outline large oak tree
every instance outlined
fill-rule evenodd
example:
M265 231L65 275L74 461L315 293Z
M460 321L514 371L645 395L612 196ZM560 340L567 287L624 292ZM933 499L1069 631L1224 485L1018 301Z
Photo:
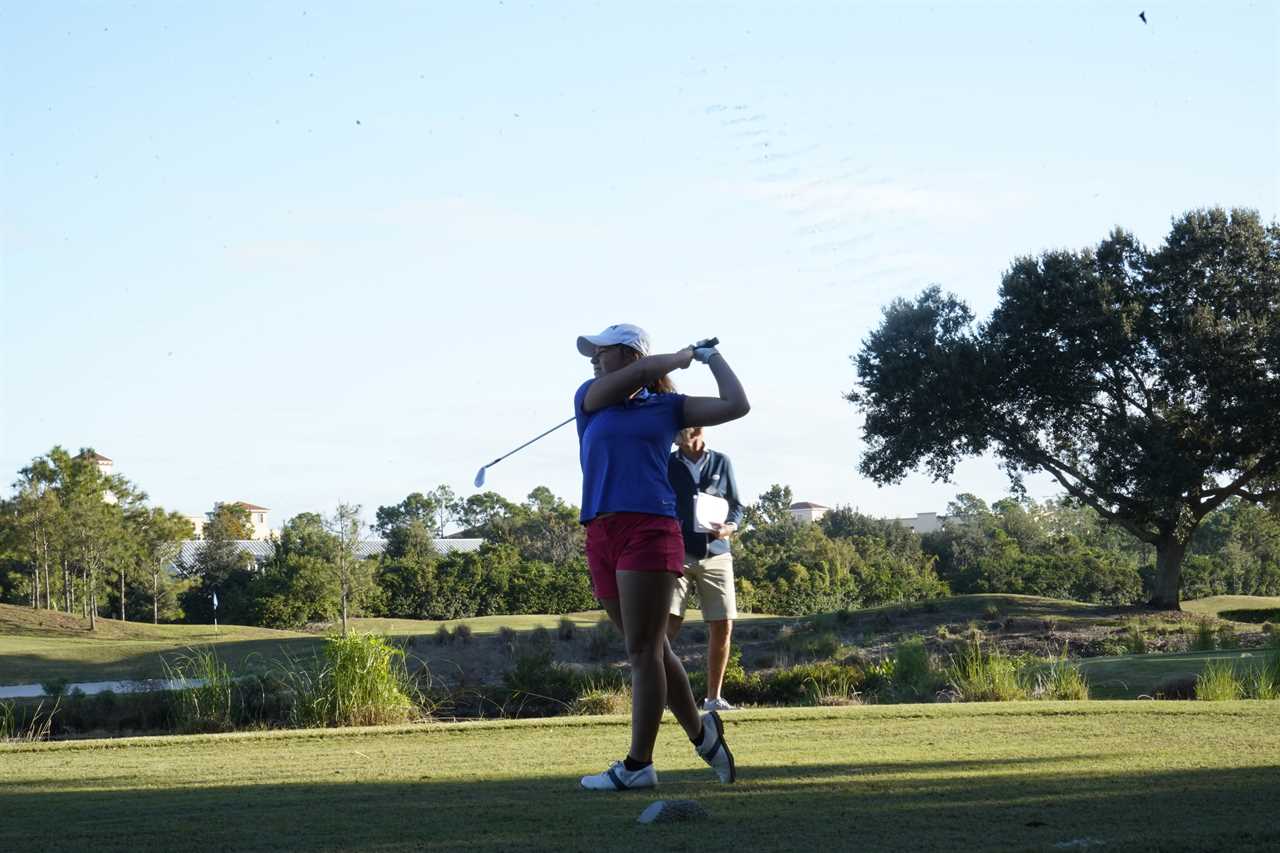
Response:
M913 301L894 300L855 358L858 386L846 396L865 413L863 473L880 483L895 482L922 464L937 479L947 478L960 458L993 450L1017 486L1026 472L1047 471L1075 499L1157 549L1152 607L1178 609L1181 565L1195 528L1205 516L1232 497L1258 502L1280 497L1280 225L1262 223L1256 211L1211 209L1191 212L1175 220L1164 244L1153 251L1119 228L1093 248L1018 258L1003 277L996 310L981 323L961 301L933 286Z

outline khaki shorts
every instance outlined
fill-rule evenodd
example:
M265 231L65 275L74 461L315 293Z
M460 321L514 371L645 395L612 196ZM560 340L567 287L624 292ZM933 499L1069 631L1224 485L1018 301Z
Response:
M683 617L691 590L696 588L700 601L704 621L717 621L737 618L735 586L731 553L725 553L700 559L685 555L684 576L677 579L670 609L671 614Z

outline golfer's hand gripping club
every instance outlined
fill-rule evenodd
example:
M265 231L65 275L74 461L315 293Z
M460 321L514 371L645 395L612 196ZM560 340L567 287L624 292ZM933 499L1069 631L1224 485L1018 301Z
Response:
M718 337L712 337L697 342L691 345L694 359L702 363L707 364L713 356L718 353L716 346L719 342Z

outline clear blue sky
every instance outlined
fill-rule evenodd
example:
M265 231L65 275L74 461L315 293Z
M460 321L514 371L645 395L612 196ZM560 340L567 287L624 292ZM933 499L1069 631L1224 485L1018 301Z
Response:
M941 509L960 490L992 499L1006 493L1005 479L988 459L964 463L949 485L918 476L882 490L857 475L860 420L840 395L855 383L849 360L890 299L938 283L988 313L1002 272L1016 255L1094 243L1119 224L1158 244L1175 214L1204 205L1251 206L1273 220L1280 210L1280 15L1276 2L912 4L653 4L496 2L443 4L33 3L0 2L0 225L2 238L0 474L6 479L55 444L95 447L166 508L203 513L217 500L244 499L273 508L272 522L348 500L372 509L444 482L465 496L477 467L571 414L571 392L590 372L572 341L616 321L643 324L663 351L714 333L751 394L752 415L711 433L712 444L732 454L748 495L785 482L799 498L888 516ZM569 427L491 470L488 486L516 500L540 483L578 502L576 439ZM676 376L682 391L711 393L710 375L698 368Z

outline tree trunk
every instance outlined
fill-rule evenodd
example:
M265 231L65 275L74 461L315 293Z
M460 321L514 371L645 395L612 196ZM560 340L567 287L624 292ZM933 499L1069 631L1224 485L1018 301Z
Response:
M53 609L51 594L51 581L49 552L47 540L44 544L44 555L45 605L46 609Z
M153 572L153 624L158 624L158 572Z
M38 610L40 601L40 574L38 562L33 562L33 582L31 594L31 607Z
M126 621L125 576L125 572L122 567L120 571L120 619L122 623Z
M96 631L96 590L95 586L96 572L91 572L87 567L85 571L86 575L85 582L86 586L85 597L91 631Z
M1176 611L1180 610L1180 574L1188 543L1178 541L1172 537L1157 544L1157 556L1152 598L1149 602L1149 606L1156 609Z
M68 560L64 557L62 561L64 586L63 594L65 611L69 616L73 611L72 589L72 584L70 578L70 570Z
M342 591L342 636L346 638L348 631L348 594L345 585Z

